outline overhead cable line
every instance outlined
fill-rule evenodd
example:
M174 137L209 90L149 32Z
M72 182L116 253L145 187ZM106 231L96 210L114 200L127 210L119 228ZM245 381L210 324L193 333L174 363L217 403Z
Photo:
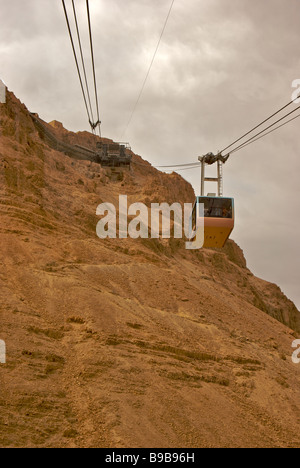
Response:
M286 118L300 109L300 106L298 106L298 107L275 122L249 139L244 142L236 148L235 148L227 154L232 154L248 144L248 143L253 141L256 137L258 137L268 130L273 127L278 123L282 121Z
M74 0L72 0L72 2L74 17L76 28L78 40L80 51L82 66L84 74L85 81L87 93L88 100L89 102L90 114L92 118L92 122L94 122L93 110L91 102L89 87L87 77L85 64L83 54L82 45L80 35L79 28L76 11ZM94 129L92 129L92 130L94 134Z
M88 20L89 31L90 43L91 50L92 64L94 83L95 96L96 102L97 117L98 121L97 122L92 124L90 121L92 127L94 127L94 130L98 125L99 131L99 135L101 139L101 125L99 109L99 104L97 88L96 76L95 67L94 52L92 36L92 32L90 14L89 4L89 0L86 0L86 1Z
M193 166L195 165L195 161L194 163L185 163L177 165L173 165L161 166L154 166L157 168L167 168L182 167Z
M169 171L172 172L180 172L193 169L198 168L202 165L200 164L196 164L195 162L194 166L190 167L183 168L179 169L174 169L174 171Z
M71 29L67 11L65 3L65 0L62 0L63 7L67 24L68 29L72 47L76 65L77 70L80 82L81 88L83 95L85 105L89 121L90 123L91 119L91 116L89 110L86 96L80 70L75 47L74 43Z
M129 119L121 137L121 141L126 133L130 125L141 98L151 71L153 64L155 59L165 31L168 21L170 17L173 6L176 0L172 0L166 19L155 50L149 67L144 80L140 91L136 101Z
M300 96L298 96L293 100L291 101L273 114L269 117L253 128L248 132L235 141L231 144L219 152L222 153L232 146L234 145L243 139L251 133L257 129L272 118L277 115L292 104L298 99L299 99Z
M300 106L294 110L280 119L275 122L271 125L263 130L259 133L255 135L246 142L245 142L234 149L228 154L233 154L248 146L253 143L258 141L288 124L289 123L299 118L300 118L300 114L269 131L268 130L281 121L285 119L290 115L300 109ZM177 165L157 166L154 167L163 169L174 168L182 168L180 169L174 169L177 171L187 170L195 168L201 166L195 162L193 163L185 163Z
M261 139L270 134L281 128L291 122L299 118L300 116L300 114L297 115L297 116L291 119L272 130L264 134L248 143L242 146L238 149L233 152L235 152L239 151L245 147L248 146L253 143L260 140Z

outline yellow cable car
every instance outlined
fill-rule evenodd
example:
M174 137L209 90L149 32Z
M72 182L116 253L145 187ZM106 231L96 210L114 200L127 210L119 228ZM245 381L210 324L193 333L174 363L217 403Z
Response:
M232 198L216 197L211 197L197 197L192 212L192 239L195 238L198 229L200 225L203 225L203 207L204 209L204 248L223 248L234 228L234 201Z
M201 196L196 198L191 216L191 241L203 243L203 248L220 248L224 247L228 239L234 228L235 217L234 208L234 199L223 197L223 165L228 159L229 155L224 157L219 153L215 156L212 152L206 155L198 158L201 164ZM208 196L204 196L205 190L205 182L215 182L218 186L218 196L215 194L208 194ZM217 162L217 177L206 177L205 172L206 166L215 164ZM202 230L202 234L197 238L197 234ZM203 237L203 226L204 228L204 240Z

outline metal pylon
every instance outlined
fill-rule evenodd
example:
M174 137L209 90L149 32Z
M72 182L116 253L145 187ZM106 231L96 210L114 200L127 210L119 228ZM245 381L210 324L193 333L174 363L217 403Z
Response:
M198 158L201 163L201 190L200 188L201 196L204 197L205 195L205 182L216 182L218 185L218 195L219 197L223 197L223 162L219 160L217 162L217 177L211 178L212 177L207 177L205 176L206 166L207 164L205 160L205 156Z

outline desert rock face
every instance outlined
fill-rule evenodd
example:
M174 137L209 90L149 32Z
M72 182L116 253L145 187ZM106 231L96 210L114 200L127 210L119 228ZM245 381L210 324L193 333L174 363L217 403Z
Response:
M247 267L242 250L231 240L224 250L186 251L182 240L100 239L96 236L96 207L103 202L118 204L119 194L128 194L129 203L139 201L148 205L152 202L193 202L194 194L191 186L177 174L164 175L134 154L132 170L114 178L112 172L88 161L78 161L52 149L40 138L28 110L9 92L8 103L0 106L0 176L1 180L0 337L7 344L7 365L0 365L0 447L300 447L300 367L291 362L292 342L300 331L299 312L277 287L253 276ZM57 137L71 144L93 147L95 138L87 133L70 133L57 123L48 126Z

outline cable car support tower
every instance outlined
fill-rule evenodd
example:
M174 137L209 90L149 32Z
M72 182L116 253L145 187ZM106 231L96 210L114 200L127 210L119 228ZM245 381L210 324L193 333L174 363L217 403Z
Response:
M205 195L205 182L213 182L217 183L218 189L218 197L223 197L223 164L229 159L229 155L225 156L225 157L220 154L214 155L213 153L209 153L204 156L199 156L198 159L201 164L201 185L200 192L202 197L206 196ZM206 177L206 166L215 164L217 162L217 177Z

